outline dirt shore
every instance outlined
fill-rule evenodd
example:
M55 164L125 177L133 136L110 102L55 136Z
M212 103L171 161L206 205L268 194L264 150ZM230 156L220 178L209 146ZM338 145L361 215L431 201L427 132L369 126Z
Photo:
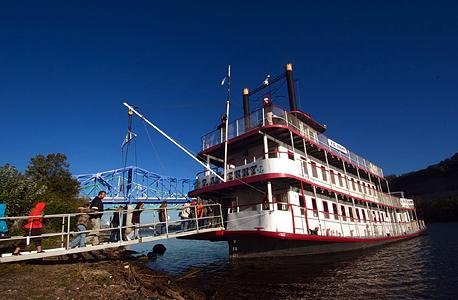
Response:
M80 257L76 259L63 258L51 260L9 264L0 265L0 275L2 279L0 286L0 299L205 299L214 298L213 296L184 285L181 280L187 276L180 278L175 278L147 269L144 265L145 261L119 256L119 253L105 253L90 257Z

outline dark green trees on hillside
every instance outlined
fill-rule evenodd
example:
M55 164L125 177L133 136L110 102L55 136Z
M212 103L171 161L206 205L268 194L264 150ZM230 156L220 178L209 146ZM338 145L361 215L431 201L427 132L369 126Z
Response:
M418 215L426 221L433 222L443 222L458 221L458 152L455 155L436 164L430 166L424 169L399 176L386 176L390 183L391 190L398 191L404 191L406 196L414 199L416 204Z

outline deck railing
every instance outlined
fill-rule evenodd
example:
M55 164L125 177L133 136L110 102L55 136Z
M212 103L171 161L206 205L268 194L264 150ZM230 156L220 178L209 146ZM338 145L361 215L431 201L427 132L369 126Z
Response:
M278 106L273 106L271 115L267 116L265 109L259 109L251 113L248 118L249 122L246 121L244 117L242 117L228 124L228 139L236 137L247 132L252 129L266 125L276 124L286 126L299 132L305 136L306 138L324 148L336 155L367 171L379 176L383 178L383 170L369 161L346 148L346 152L340 151L334 147L331 148L329 140L324 134L321 134L309 129L309 126L300 120L293 114L284 110ZM217 129L207 134L202 137L202 150L205 150L224 141L223 128Z
M378 238L400 236L413 234L425 228L425 223L421 220L399 221L387 221L384 216L384 221L374 219L370 217L367 219L359 218L355 216L344 215L328 211L317 210L303 207L285 202L265 202L246 205L239 205L228 208L228 214L250 211L257 212L255 217L260 218L264 217L263 211L277 211L290 212L291 216L291 228L289 232L299 234L306 234L326 236L350 237L359 238ZM231 222L237 222L237 216ZM276 220L270 220L274 226ZM348 231L351 234L343 234ZM245 220L249 216L244 216ZM302 232L297 231L302 228ZM269 213L268 216L274 216ZM364 207L357 207L361 209Z

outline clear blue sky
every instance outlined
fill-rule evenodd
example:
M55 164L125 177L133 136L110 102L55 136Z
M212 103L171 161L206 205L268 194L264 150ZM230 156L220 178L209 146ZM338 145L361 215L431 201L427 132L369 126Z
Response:
M160 127L196 153L199 149L201 135L214 129L225 109L225 90L219 85L228 64L232 65L233 100L231 119L242 114L241 88L258 86L267 74L280 74L286 62L293 62L301 108L328 126L327 136L382 167L386 174L398 174L422 168L450 156L458 151L458 16L458 6L455 1L203 1L169 1L165 4L153 1L4 1L0 5L0 99L2 106L0 164L10 163L23 171L33 155L60 152L67 154L73 174L93 173L123 166L120 146L126 132L127 114L122 102L126 100L136 106ZM149 131L153 146L149 142L144 126L136 119L133 128L139 135L136 150L137 165L157 173L185 178L192 177L201 168L154 131Z

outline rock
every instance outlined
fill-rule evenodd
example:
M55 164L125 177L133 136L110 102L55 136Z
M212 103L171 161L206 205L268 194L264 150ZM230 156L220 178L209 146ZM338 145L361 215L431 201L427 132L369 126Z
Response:
M147 255L148 259L153 260L157 259L157 254L153 252L151 252L147 253Z
M157 244L155 245L154 245L152 253L159 255L163 255L165 253L166 249L166 247L162 244Z

